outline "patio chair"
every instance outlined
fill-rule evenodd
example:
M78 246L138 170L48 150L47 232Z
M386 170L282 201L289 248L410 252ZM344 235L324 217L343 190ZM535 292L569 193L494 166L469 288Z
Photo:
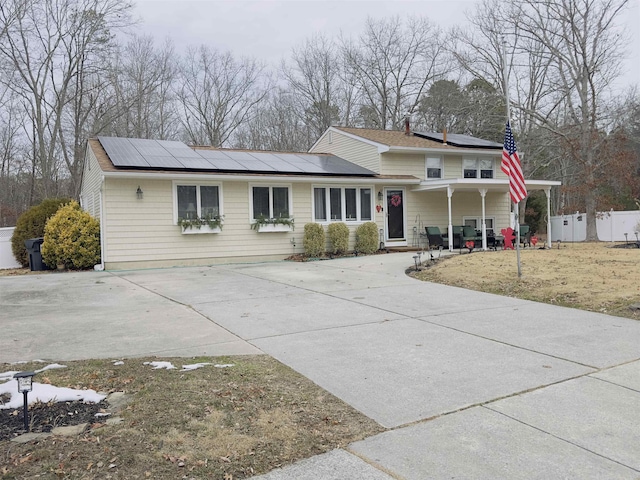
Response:
M520 228L520 237L519 241L522 243L524 249L527 245L531 246L531 234L530 227L527 225L522 225L521 223Z
M463 226L462 240L461 244L466 247L470 249L470 251L477 246L481 244L482 238L481 234L479 237L475 228L471 226ZM473 242L473 246L469 243L467 242Z
M443 247L442 248L448 247L448 242L444 238L438 226L425 226L426 233L428 240L430 249Z

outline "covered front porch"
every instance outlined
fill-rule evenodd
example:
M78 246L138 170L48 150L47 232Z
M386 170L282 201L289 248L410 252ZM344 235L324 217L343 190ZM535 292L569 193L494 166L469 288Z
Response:
M486 201L488 195L493 194L494 199L492 208L504 213L497 214L504 216L505 212L508 217L507 221L514 230L518 228L519 222L515 220L517 216L509 197L509 179L468 179L456 178L456 179L423 180L419 185L412 189L412 193L427 192L441 192L446 195L447 205L447 231L449 239L453 239L453 224L454 210L457 217L465 217L466 209L470 211L469 204L469 194L476 194L481 207L480 214L476 217L480 222L480 228L482 240L481 250L488 250L487 229L496 229L498 225L487 226L487 218L493 223L497 220L495 214L488 215ZM551 187L561 185L560 181L536 180L525 180L528 192L539 190L545 191L547 202L547 239L551 239L550 202ZM460 197L466 197L464 204L456 207L456 194ZM453 251L453 241L449 241L449 250ZM473 211L477 211L477 206L473 205Z

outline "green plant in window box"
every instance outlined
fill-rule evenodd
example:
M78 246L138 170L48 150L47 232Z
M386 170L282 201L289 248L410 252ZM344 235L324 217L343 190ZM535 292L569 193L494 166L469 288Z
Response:
M222 229L223 226L224 216L216 215L207 215L203 217L187 218L182 218L178 219L178 225L182 227L183 231L194 228L199 229L205 225L212 229L212 230L217 228Z
M294 218L290 217L283 217L269 218L262 216L257 217L254 222L251 226L252 229L258 231L262 226L271 225L281 225L290 226L293 231L295 229L294 224Z

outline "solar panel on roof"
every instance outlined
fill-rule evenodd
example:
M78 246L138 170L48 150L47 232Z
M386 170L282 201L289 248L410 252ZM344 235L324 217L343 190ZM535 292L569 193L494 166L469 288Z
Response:
M482 139L467 135L457 134L453 134L447 133L447 143L456 146L462 147L485 148L503 148L502 144L488 140ZM443 133L429 132L418 132L414 131L413 133L417 136L432 140L443 142L444 137Z
M114 165L121 167L149 167L150 165L131 143L126 139L114 137L98 137L98 139L101 144Z
M147 158L152 167L175 169L183 169L187 167L183 164L176 158L172 156L160 156L156 155L152 157L147 157Z
M180 158L200 158L200 155L190 147L181 142L175 141L162 140L158 140L157 143L173 155Z
M267 173L287 173L359 175L373 175L376 173L332 155L319 155L303 153L292 153L202 149L193 149L180 142L110 137L98 137L113 164L118 167L156 168L160 169L221 171Z
M189 169L212 170L218 169L210 162L206 159L196 154L196 157L188 157L176 156L176 158L179 162L183 164L185 168Z

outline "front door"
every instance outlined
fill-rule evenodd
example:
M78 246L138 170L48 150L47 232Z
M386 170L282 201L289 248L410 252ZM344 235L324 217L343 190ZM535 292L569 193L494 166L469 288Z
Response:
M405 234L405 213L404 190L391 188L385 189L386 195L386 209L387 213L386 217L387 223L386 227L387 239L392 242L397 242L406 241Z

